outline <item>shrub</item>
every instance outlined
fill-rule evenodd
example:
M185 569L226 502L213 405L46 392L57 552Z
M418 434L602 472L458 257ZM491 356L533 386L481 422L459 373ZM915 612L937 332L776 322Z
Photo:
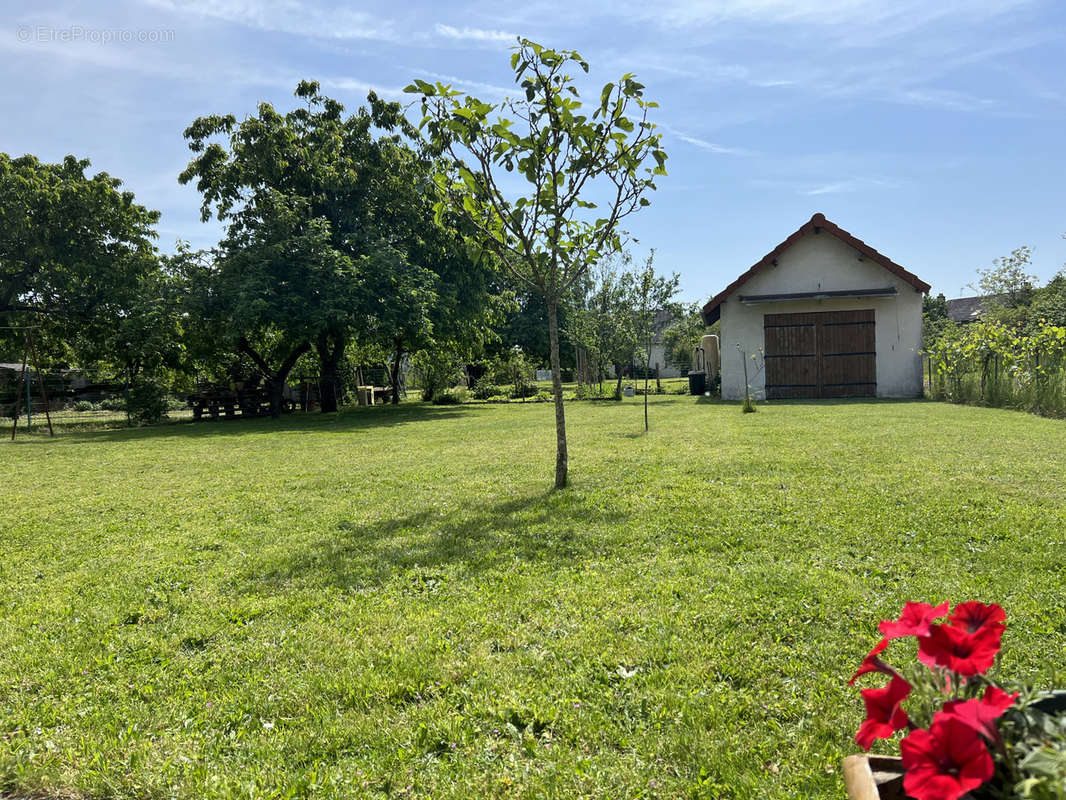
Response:
M516 345L503 353L485 362L485 381L501 389L500 393L507 392L514 398L522 398L534 396L539 389L534 382L534 366L525 355L520 346ZM509 390L502 389L503 386L509 386Z
M73 410L77 412L87 412L96 410L96 406L90 401L84 400L80 400L74 403Z
M462 360L457 354L444 350L424 351L413 354L411 358L412 378L422 390L422 399L428 401L435 398L437 394L456 384L461 379L462 367Z
M486 400L492 397L501 396L509 396L510 392L509 388L504 386L487 382L477 383L471 394L475 399Z
M504 394L499 394L485 398L485 402L490 403L505 404L511 402L511 398Z
M540 390L533 398L534 402L550 402L554 399L552 393L546 390Z
M102 399L98 404L98 408L101 410L110 411L126 411L126 403L124 398L116 396Z
M168 390L164 385L153 379L138 378L132 384L129 394L129 413L132 420L140 424L154 424L166 417L168 408Z
M468 402L469 396L469 391L464 387L457 387L440 391L434 394L432 401L433 405L456 405Z

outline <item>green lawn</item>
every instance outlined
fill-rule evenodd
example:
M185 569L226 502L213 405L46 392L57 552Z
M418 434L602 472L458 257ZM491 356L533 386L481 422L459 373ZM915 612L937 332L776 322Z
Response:
M1066 423L1013 412L931 403L856 402L766 405L746 416L736 407L665 395L651 398L651 434L642 435L640 401L569 404L572 489L550 494L554 449L551 404L366 407L337 416L185 424L1 442L0 791L116 798L384 797L569 797L844 798L838 761L850 751L862 704L844 682L875 639L875 623L909 599L999 601L1010 615L1003 660L1010 676L1063 683L1066 640Z

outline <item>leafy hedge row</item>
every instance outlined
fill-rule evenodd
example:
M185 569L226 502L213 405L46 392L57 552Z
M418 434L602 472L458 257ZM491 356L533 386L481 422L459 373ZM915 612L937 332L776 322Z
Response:
M931 394L936 399L1026 410L1050 416L1066 416L1066 327L1041 323L1028 332L1017 332L998 321L976 323L946 329L927 349L931 367Z

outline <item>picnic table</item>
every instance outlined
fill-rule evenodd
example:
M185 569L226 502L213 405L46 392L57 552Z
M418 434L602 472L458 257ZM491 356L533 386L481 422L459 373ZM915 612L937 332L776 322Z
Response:
M207 413L212 419L227 418L263 416L271 414L269 392L263 387L232 388L217 386L207 386L201 388L195 393L187 396L187 402L193 412L194 420L201 420ZM281 411L288 412L293 410L292 400L283 400Z

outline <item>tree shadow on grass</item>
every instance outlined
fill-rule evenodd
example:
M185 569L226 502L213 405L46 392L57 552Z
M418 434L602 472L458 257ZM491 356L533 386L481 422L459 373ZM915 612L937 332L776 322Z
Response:
M471 412L472 406L436 406L424 403L403 403L395 406L391 405L352 407L335 414L293 412L276 419L267 417L226 419L194 421L187 420L144 427L62 432L54 441L77 442L129 441L166 438L200 439L211 437L231 437L275 433L348 433L367 429L392 427L415 423L430 422L463 417ZM42 439L36 436L32 439L26 438L16 439L15 444L37 443Z
M293 581L359 590L378 587L402 575L414 582L433 580L434 571L457 568L467 574L492 570L517 562L568 565L588 554L593 543L588 533L591 522L621 524L626 514L588 505L572 493L545 492L489 506L457 508L444 514L436 507L364 524L344 520L302 553L280 555L273 563L261 564L238 579L239 590L255 594L276 594Z

